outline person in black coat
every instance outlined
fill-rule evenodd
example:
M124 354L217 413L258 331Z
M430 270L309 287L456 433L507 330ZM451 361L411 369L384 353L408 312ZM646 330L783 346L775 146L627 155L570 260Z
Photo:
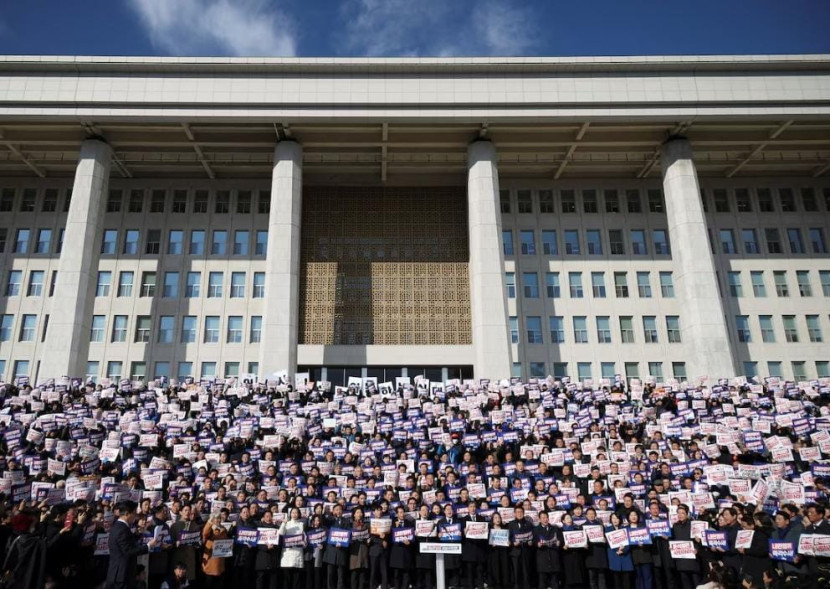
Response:
M131 527L135 521L137 505L134 501L124 501L117 506L119 517L114 523L109 534L109 563L106 580L106 589L133 589L136 585L137 556L145 554L156 545L156 540L152 539L146 546L132 532Z
M544 589L551 587L558 589L558 577L562 572L561 555L561 548L564 543L561 530L550 525L547 512L540 512L540 524L533 529L533 545L536 550L536 565L539 589Z
M652 589L653 585L653 559L650 545L633 545L631 548L631 556L635 571L635 586L638 589ZM644 523L640 519L640 515L639 511L630 511L628 516L629 530L645 529Z
M254 571L257 549L254 547L234 542L233 565L235 577L242 587L251 587L254 583L255 576ZM239 517L234 529L234 539L236 539L240 531L251 531L256 529L256 525L250 517L248 506L243 506L240 510Z
M327 544L323 556L323 562L328 565L328 589L344 589L345 585L345 574L349 559L349 549ZM333 514L327 523L329 529L334 528L345 530L351 529L351 525L343 516L343 508L340 504L336 504L333 508Z
M487 559L487 540L475 539L467 539L465 531L462 543L462 551L461 560L463 564L465 573L465 581L467 589L476 589L483 586L483 565ZM468 511L469 515L458 518L462 525L462 530L466 530L466 522L482 522L486 521L477 513L477 507L475 501L470 501L468 505Z
M436 563L435 554L421 553L420 546L423 542L430 542L435 539L428 537L420 537L416 536L415 549L415 570L416 578L415 589L432 589L433 585L433 579ZM421 505L419 511L419 521L423 520L427 521L431 520L429 509L426 505ZM371 589L376 589L376 586L370 586Z
M256 575L256 589L276 589L278 584L279 564L279 546L276 542L269 545L259 543L257 547L254 566ZM273 514L269 511L265 511L257 527L258 529L263 530L272 529L276 530L280 527L273 522Z
M459 587L460 558L456 555L445 555L444 562L445 570L447 574L447 583L448 587ZM438 521L439 537L440 538L442 528L460 523L460 520L454 516L452 505L447 504L444 509L445 517Z
M814 503L810 503L805 508L805 515L809 524L804 529L804 534L825 535L830 535L830 523L825 518L825 507ZM817 586L822 586L822 583L830 585L830 557L816 556L810 556L808 559L808 570L811 581Z
M514 509L515 519L508 524L511 546L510 554L513 572L513 582L516 589L530 586L531 582L529 578L530 554L533 537L533 527L531 522L525 518L523 507L518 506Z
M370 570L369 579L369 588L375 589L379 586L383 589L388 589L388 558L389 542L388 533L379 534L370 534L369 551ZM383 517L383 510L381 504L377 503L374 508L374 518L379 519Z
M737 550L742 556L742 565L741 574L750 576L757 587L764 587L763 576L765 571L773 569L774 565L769 556L769 549L768 544L773 528L772 522L768 515L762 512L757 514L750 513L744 513L739 522L744 529L753 531L752 543L748 549L741 548Z
M668 538L660 536L653 536L652 540L651 553L654 570L653 581L656 589L676 589L674 562L671 557ZM656 501L652 501L649 507L647 518L650 521L668 521L666 516L661 510L660 504Z
M583 528L578 525L574 525L573 518L570 514L565 514L562 519L562 539L561 550L562 572L564 587L569 588L583 587L587 579L587 575L585 571L585 560L589 548L570 548L564 544L564 531L579 531Z
M401 543L392 543L389 556L389 565L393 573L393 585L394 589L408 589L410 576L414 561L413 556L413 550L414 542L407 540ZM392 524L393 530L397 528L414 528L413 524L405 519L405 511L402 506L398 506L395 511L395 517Z
M585 562L585 566L587 570L590 589L606 589L606 574L608 570L608 561L606 547L604 543L593 543L589 542ZM592 506L585 510L586 520L585 526L590 525L604 527L601 521L597 518L596 511Z
M431 589L434 585L433 578L435 571L435 555L422 553L421 546L424 542L432 542L436 539L424 536L422 537L415 535L415 581L414 585L415 589ZM418 511L418 520L431 520L429 509L426 505L422 505ZM377 587L372 588L377 589Z
M701 582L701 570L697 559L676 559L675 565L680 581L682 589L695 589ZM691 522L689 519L689 510L686 505L682 504L677 507L678 520L672 527L672 539L676 541L691 541ZM696 548L699 546L695 543Z
M719 556L723 563L733 569L736 575L739 574L742 568L742 556L734 547L737 533L741 528L738 522L738 514L735 508L729 507L723 509L718 518L719 530L727 532L727 550L721 549L717 551Z
M488 585L494 589L507 589L510 584L511 575L510 546L491 546L489 547L488 566ZM495 512L492 517L491 524L491 530L496 529L498 530L507 529L499 513Z

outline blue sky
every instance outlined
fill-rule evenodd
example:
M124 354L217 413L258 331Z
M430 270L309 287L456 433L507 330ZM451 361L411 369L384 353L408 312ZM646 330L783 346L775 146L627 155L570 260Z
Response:
M0 0L0 54L356 56L588 55L803 53L830 53L830 0L546 0L63 0Z

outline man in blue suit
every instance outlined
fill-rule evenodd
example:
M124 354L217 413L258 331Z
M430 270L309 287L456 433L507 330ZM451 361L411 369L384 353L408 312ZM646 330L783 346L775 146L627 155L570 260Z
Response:
M137 556L148 552L156 543L155 538L145 545L132 533L132 526L136 519L137 504L133 501L124 501L117 506L118 518L114 523L109 534L109 564L106 582L106 589L133 589L136 585Z

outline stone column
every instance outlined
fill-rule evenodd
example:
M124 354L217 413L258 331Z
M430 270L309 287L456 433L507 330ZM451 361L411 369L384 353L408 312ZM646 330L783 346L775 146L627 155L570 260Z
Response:
M732 376L736 374L722 300L718 289L715 265L709 246L707 227L691 146L685 138L672 138L663 145L661 152L662 173L668 223L674 266L674 282L683 307L681 322L682 336L689 350L687 374L692 378L707 375L712 379Z
M474 377L479 378L503 379L510 377L512 364L511 349L509 341L507 301L504 283L504 262L501 244L501 225L497 155L494 147L490 141L475 141L468 147L468 222L470 258L469 265L472 325L472 341L475 353Z
M280 141L275 148L272 178L265 285L266 295L259 360L260 377L268 377L276 371L285 370L291 375L296 372L299 316L300 244L302 188L302 146L296 141Z
M66 223L63 246L59 261L55 293L52 299L50 319L41 359L39 378L84 377L88 358L91 324L101 242L104 209L107 197L112 154L111 146L100 140L90 138L82 143L74 180L72 195Z

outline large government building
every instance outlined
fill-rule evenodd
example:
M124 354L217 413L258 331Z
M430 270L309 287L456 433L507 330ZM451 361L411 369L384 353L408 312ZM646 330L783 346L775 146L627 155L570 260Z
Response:
M761 56L441 59L241 59L4 56L0 65L0 381L26 376L32 383L63 376L100 379L204 378L303 372L338 385L355 376L453 378L565 376L596 381L620 375L658 380L769 374L804 381L830 374L830 55Z

